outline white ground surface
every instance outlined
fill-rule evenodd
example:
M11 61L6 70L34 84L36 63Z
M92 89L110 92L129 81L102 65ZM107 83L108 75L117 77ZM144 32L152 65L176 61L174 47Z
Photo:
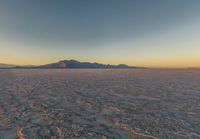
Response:
M54 139L59 138L104 139L108 138L113 139L152 138L171 139L200 138L200 70L127 70L73 69L63 69L35 70L28 69L26 70L0 70L0 139L11 139L15 138L40 139L50 138Z

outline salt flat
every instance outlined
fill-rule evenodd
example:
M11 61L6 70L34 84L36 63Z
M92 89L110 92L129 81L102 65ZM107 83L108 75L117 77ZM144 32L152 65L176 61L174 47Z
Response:
M162 139L173 138L181 139L188 138L196 139L200 138L200 70L161 70L155 69L131 70L120 69L116 70L102 69L29 69L14 69L12 70L0 70L0 139L10 139L17 138L21 139L25 138L30 139L43 139L47 138L54 139L59 138L68 139L122 139L143 138L154 139L158 138Z

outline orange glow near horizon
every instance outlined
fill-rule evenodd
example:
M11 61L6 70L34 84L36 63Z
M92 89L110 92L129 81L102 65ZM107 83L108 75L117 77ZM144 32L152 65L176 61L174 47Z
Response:
M53 47L48 49L38 47L37 49L32 43L31 47L26 47L31 44L25 44L17 42L13 43L6 41L0 41L0 63L8 64L25 65L40 65L52 63L57 62L61 60L68 60L73 59L84 62L96 62L106 64L126 64L132 66L140 66L158 68L179 68L196 67L200 67L200 57L198 52L200 51L199 45L198 41L191 40L191 44L194 43L192 48L184 46L183 43L168 44L164 42L163 43L164 48L160 47L153 47L147 51L145 51L145 48L138 49L132 49L129 45L131 44L124 44L130 48L126 50L122 47L120 47L115 44L112 45L108 44L108 46L115 47L117 49L109 48L96 50L86 49L68 49L66 48L61 50ZM138 44L138 46L143 46L148 45L148 42L142 44ZM152 45L158 46L162 44L157 42ZM173 47L166 47L171 46Z
M22 58L16 57L8 57L10 58L1 59L0 63L8 64L25 65L40 65L52 63L57 62L61 60L67 60L74 59L83 62L96 62L106 64L126 64L132 66L141 66L153 68L179 68L196 67L200 67L200 63L199 59L195 58L186 58L180 59L176 58L164 59L149 59L131 60L128 61L124 60L120 61L120 59L118 60L112 60L100 59L74 58L52 58L51 59L47 58L37 58L33 59L29 58L25 58L21 57Z

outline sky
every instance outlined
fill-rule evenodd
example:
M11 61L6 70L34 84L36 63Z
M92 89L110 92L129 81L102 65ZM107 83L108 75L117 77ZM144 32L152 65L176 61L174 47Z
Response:
M0 63L16 64L21 65L38 65L45 64L67 59L75 59L81 61L98 62L108 64L119 64L121 63L136 66L159 67L200 67L200 0L0 0Z

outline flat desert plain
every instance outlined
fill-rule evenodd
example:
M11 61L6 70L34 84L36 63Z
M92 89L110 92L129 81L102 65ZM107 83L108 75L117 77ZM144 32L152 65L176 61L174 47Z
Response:
M169 70L147 69L138 70L134 69L54 69L2 69L0 72L0 139L58 139L128 139L190 139L200 139L200 70Z

